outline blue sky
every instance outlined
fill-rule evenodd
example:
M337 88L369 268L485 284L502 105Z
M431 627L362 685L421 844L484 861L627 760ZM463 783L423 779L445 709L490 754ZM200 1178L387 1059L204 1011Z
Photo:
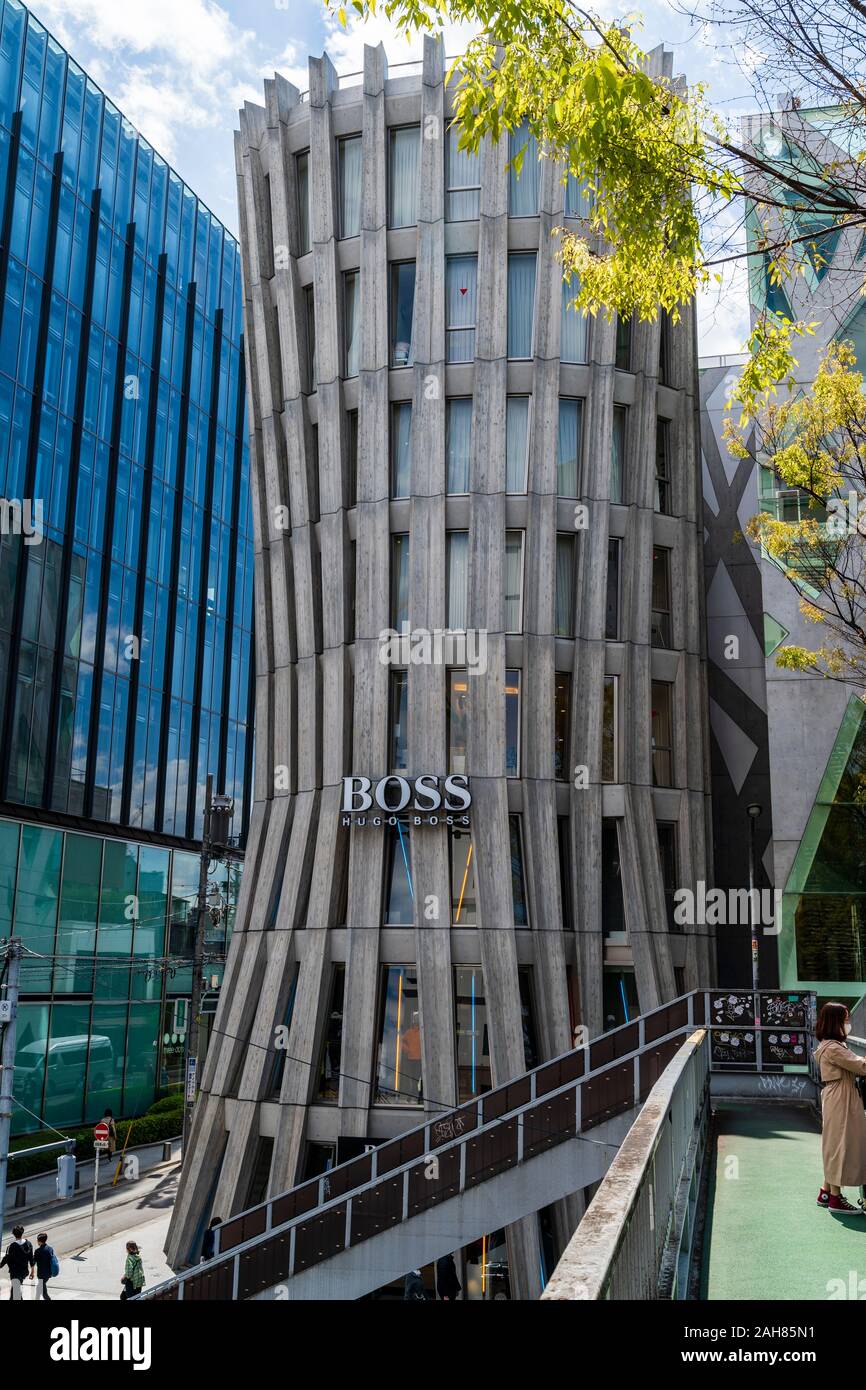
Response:
M276 69L305 89L306 57L327 48L340 74L359 70L364 42L385 42L391 64L418 56L418 51L397 42L387 21L343 30L327 17L322 0L117 0L38 0L31 8L154 146L163 154L233 232L237 230L232 132L243 100L262 101L262 80ZM663 42L675 51L674 70L709 85L711 98L724 115L754 108L748 74L760 68L761 55L739 55L735 63L720 45L719 36L709 25L694 27L665 0L649 0L641 8L645 46ZM703 296L699 308L702 350L711 353L738 351L748 327L743 270L728 272L724 286ZM637 12L636 6L615 0L595 0L595 12L622 19ZM446 36L447 53L461 52L464 37L456 29Z

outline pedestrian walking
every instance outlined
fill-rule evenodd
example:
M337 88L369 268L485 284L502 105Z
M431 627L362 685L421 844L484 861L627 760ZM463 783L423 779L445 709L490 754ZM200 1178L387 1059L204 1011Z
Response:
M437 1290L441 1301L456 1301L462 1289L457 1273L453 1254L447 1254L437 1260L436 1270L437 1278Z
M51 1301L47 1289L48 1281L59 1274L59 1262L53 1249L48 1243L47 1233L40 1233L37 1237L37 1246L32 1256L31 1271L35 1269L37 1280L37 1298Z
M115 1152L117 1143L117 1132L115 1122L111 1108L106 1108L104 1113L102 1122L108 1126L109 1133L108 1138L108 1151L109 1157L113 1156Z
M420 1269L411 1270L405 1277L403 1301L426 1301L426 1293Z
M0 1268L8 1267L11 1287L10 1300L21 1301L23 1297L22 1287L24 1279L33 1278L32 1264L33 1260L33 1250L30 1241L24 1238L24 1227L19 1225L13 1228L13 1237L0 1263Z
M201 1262L209 1261L214 1258L215 1252L216 1229L221 1223L221 1218L215 1215L212 1219L204 1235L202 1247Z
M120 1299L124 1301L133 1297L141 1291L145 1284L145 1276L139 1248L135 1241L127 1241L126 1247L127 1254L125 1264L124 1275L121 1281L123 1288Z

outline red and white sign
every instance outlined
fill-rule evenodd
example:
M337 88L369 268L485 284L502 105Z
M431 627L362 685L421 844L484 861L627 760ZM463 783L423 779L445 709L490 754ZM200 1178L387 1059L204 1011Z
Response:
M108 1148L109 1142L109 1126L104 1122L99 1122L94 1126L93 1133L94 1145L101 1149Z

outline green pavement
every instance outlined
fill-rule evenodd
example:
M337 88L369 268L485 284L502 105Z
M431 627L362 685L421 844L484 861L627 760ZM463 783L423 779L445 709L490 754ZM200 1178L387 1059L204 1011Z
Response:
M715 1153L709 1154L712 1162L700 1297L712 1300L770 1300L866 1298L866 1216L835 1216L815 1205L822 1178L820 1131L808 1110L775 1102L760 1104L725 1104L716 1112ZM861 1195L854 1188L844 1194L853 1202Z

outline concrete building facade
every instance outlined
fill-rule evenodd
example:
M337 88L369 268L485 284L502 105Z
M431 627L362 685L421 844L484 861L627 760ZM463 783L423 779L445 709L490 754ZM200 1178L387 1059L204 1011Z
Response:
M173 1263L189 1258L210 1213L225 1217L417 1122L419 1109L450 1106L571 1047L579 1025L590 1035L714 978L712 929L673 923L673 892L711 878L694 321L618 324L573 313L551 230L586 228L586 194L539 153L525 130L471 158L458 149L440 45L427 40L419 71L389 77L382 48L365 48L363 78L341 82L328 58L310 59L308 94L277 77L265 83L265 106L245 105L236 142L243 261L256 562L256 768L247 862L220 1007L167 1248ZM536 1293L544 1223L524 1221L507 1235L512 1296ZM559 1245L579 1215L579 1198L544 1217ZM528 143L520 178L507 165L517 143ZM647 61L669 75L671 57L658 49Z

